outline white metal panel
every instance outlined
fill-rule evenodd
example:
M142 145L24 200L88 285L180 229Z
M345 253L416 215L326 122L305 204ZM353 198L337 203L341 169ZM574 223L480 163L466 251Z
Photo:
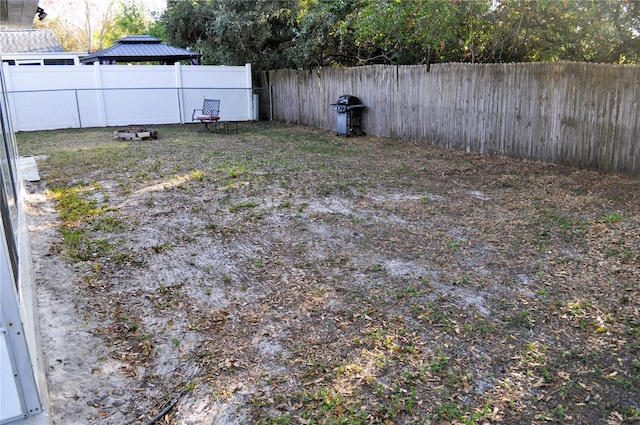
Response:
M35 307L34 283L31 273L31 261L24 201L24 189L20 172L18 171L13 182L16 186L17 223L12 220L6 209L6 203L0 201L0 345L0 379L3 383L0 387L0 423L7 424L17 420L26 425L36 425L45 424L47 419L42 413L42 406L37 382L41 383L42 396L46 399L46 383L42 366L38 361L39 339ZM11 126L5 115L8 111L5 86L4 73L0 71L0 86L2 90L0 97L0 108L3 116L0 134L0 141L9 154L2 159L3 167L6 163L11 163L13 170L17 170L16 163L18 156ZM5 200L5 181L0 181L0 200ZM11 253L17 251L17 263L11 260ZM9 191L15 192L10 186ZM0 180L5 178L0 174ZM16 238L11 237L15 232Z
M7 333L3 327L0 331L2 334L0 341L0 424L10 420L22 417L22 413L18 385L14 377L14 372L9 353L9 348L7 342Z
M19 418L25 418L42 412L41 404L28 346L20 308L17 287L12 265L9 259L9 248L3 231L0 235L0 294L0 327L2 334L2 355L0 367L2 384L0 422L2 424L8 423L15 418L15 408L19 409ZM14 403L5 414L4 393L5 385L9 393L10 400L14 402L12 389L14 385L18 396L18 404ZM0 214L0 229L5 229L2 216Z

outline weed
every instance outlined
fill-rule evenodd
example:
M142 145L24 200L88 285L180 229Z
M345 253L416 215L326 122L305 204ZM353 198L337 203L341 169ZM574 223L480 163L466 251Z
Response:
M450 422L457 421L461 420L464 416L462 410L454 403L448 402L437 406L435 410L434 419L439 420L445 420Z
M562 404L560 404L551 412L551 416L556 418L561 421L565 420L566 413L565 409Z
M234 166L230 166L227 170L227 172L230 177L235 179L239 177L247 172L247 168L245 166L239 165L232 165Z
M344 155L345 151L343 143L338 141L330 142L326 140L321 140L317 141L314 141L308 144L301 146L303 150L308 152L315 153L323 155Z
M466 286L469 282L469 278L467 274L463 274L459 279L454 279L452 283L454 285Z
M433 278L426 276L428 277L421 277L420 280L422 284L429 285L431 283L432 279Z
M291 415L287 414L284 414L286 415L270 417L260 421L259 424L274 425L288 425L292 423L291 421L292 421Z
M57 201L60 209L60 217L67 226L71 227L88 218L96 215L104 211L104 209L99 208L95 200L87 199L86 194L93 190L91 187L83 186L69 187L71 188L57 187L53 187L47 191L49 195Z
M532 329L535 323L534 318L528 311L524 310L520 312L510 315L506 315L504 319L507 325L507 327L516 328Z
M229 212L234 213L247 209L255 207L258 205L256 202L250 201L242 201L244 202L237 203L229 207Z
M205 177L205 172L201 170L195 170L197 171L193 171L190 175L191 179L198 181L203 181Z
M436 346L436 355L434 359L430 364L429 369L432 372L436 373L440 373L444 372L449 362L449 358L444 354L444 349L440 346Z
M505 175L500 179L499 184L501 187L510 188L514 188L518 186L518 185L522 179L520 176L514 175Z
M453 323L451 322L450 315L446 310L439 309L437 308L433 308L422 314L419 319L428 321L430 323L436 326L442 327L444 331L449 332L453 329Z
M115 217L109 216L103 216L98 219L93 227L96 230L102 231L104 232L111 233L119 231L124 230L125 227L123 222Z
M358 217L353 214L350 214L349 217L350 220L355 223L364 223L368 221L370 219L367 217Z
M578 300L580 301L571 302L567 303L567 307L568 307L571 314L571 315L576 316L581 315L585 310L586 309L591 306L591 302L590 301Z
M166 243L153 245L151 246L151 250L155 253L160 253L167 250L171 248L171 246L168 242L164 242Z
M605 223L616 223L621 222L624 218L624 216L619 212L614 212L598 220L598 222Z
M402 289L395 292L396 298L399 299L403 299L401 298L416 296L420 294L420 290L417 287L413 286L409 286L407 287Z
M371 266L370 270L373 272L377 272L384 271L384 267L380 264L375 264Z
M362 425L366 424L367 412L360 408L360 401L348 399L341 394L328 387L324 387L316 391L306 391L298 393L294 396L294 401L301 404L301 412L300 417L304 419L306 423L352 424L355 425Z
M460 243L459 241L454 239L455 240L451 240L447 243L449 247L452 252L456 252L460 250Z
M622 413L625 418L628 419L633 419L640 418L640 407L626 407L622 409Z
M485 337L492 334L496 330L496 326L491 323L480 323L476 325L466 324L464 325L463 330L466 334L470 335L474 334L480 337Z
M535 242L541 252L545 249L549 238L553 235L557 234L565 241L572 241L577 237L582 237L585 233L587 229L588 221L584 220L575 219L570 216L558 212L557 207L554 203L547 205L543 205L539 203L536 206L538 215L532 218L531 223L536 232L539 239Z

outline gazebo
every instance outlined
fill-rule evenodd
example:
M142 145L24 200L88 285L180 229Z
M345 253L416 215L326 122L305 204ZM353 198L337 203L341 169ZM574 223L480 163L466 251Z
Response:
M189 50L171 46L161 43L161 39L147 35L130 35L119 40L112 46L81 58L80 61L83 64L91 64L97 62L104 64L109 64L139 62L159 62L165 64L173 64L180 61L187 60L192 64L198 65L200 60L200 54Z

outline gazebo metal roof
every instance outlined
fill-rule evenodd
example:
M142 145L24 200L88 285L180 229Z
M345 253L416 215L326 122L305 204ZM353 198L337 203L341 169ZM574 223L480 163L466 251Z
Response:
M86 56L80 59L81 64L87 64L98 62L105 64L114 64L118 62L162 62L167 64L171 64L184 60L189 60L191 64L199 64L200 54L192 51L163 44L160 39L147 35L131 35L118 40L115 45Z

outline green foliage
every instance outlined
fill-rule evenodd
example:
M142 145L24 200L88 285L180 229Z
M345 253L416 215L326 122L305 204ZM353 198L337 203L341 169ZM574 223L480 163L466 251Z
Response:
M127 35L132 35L147 34L151 24L151 19L146 15L144 5L140 0L120 0L120 13L116 15L114 22L113 29L105 35L105 40L104 45L107 46L113 45L119 39Z
M275 2L267 2L256 0L216 0L192 2L177 0L168 0L167 9L162 19L165 26L168 41L172 44L201 51L203 64L241 65L252 62L254 69L269 69L287 65L280 62L285 58L284 51L295 37L295 7L297 2L293 0L286 0Z
M604 0L566 0L562 1L550 0L501 0L495 12L493 52L493 61L550 61L561 60L618 63L639 62L638 49L640 42L638 34L640 27L640 3L632 1Z
M640 2L605 0L464 0L285 0L274 2L255 0L212 0L188 2L180 0L168 0L167 9L161 20L167 39L172 44L201 51L204 63L234 65L252 63L255 69L264 70L280 68L312 68L322 66L348 66L380 63L393 64L419 64L439 62L490 62L567 60L618 63L639 63ZM130 15L124 13L121 20Z
M361 61L406 64L413 64L464 60L477 61L482 47L482 41L487 38L485 34L489 29L483 18L489 11L492 1L484 0L472 0L457 2L446 0L438 0L424 1L420 0L394 1L365 0L360 8L344 23L354 29L356 42L362 47L369 46L367 58L361 58Z

